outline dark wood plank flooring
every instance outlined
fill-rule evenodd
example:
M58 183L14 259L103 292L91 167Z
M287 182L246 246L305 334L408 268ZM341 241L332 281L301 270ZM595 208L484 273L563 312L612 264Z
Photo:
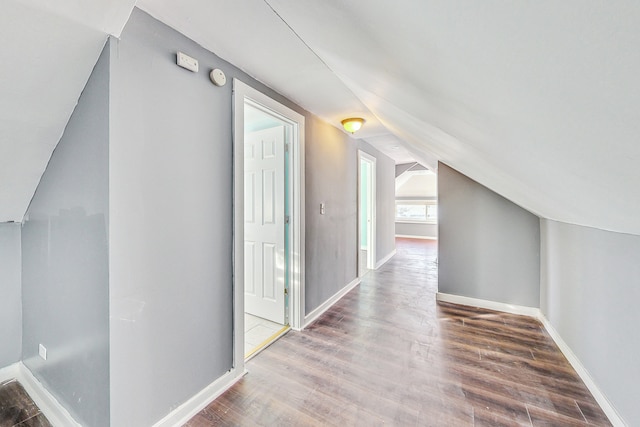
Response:
M0 427L51 427L51 425L17 380L11 380L0 383Z
M555 426L610 425L604 413L539 322L531 318L436 302L437 280L436 242L398 238L396 256L380 269L369 273L358 287L348 294L304 332L290 332L248 363L249 374L186 424L190 427L219 425L262 426L342 425L453 426Z

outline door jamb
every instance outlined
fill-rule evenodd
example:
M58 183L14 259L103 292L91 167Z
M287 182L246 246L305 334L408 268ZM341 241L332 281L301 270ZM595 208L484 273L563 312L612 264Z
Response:
M376 267L376 203L376 197L377 193L376 186L376 158L362 150L358 150L358 166L357 164L358 175L358 242L357 246L358 250L358 276L361 277L360 266L361 229L361 217L362 213L361 198L361 165L363 160L370 164L370 186L369 186L371 210L371 223L369 229L367 258L367 267L373 271Z
M292 126L292 140L288 155L289 177L289 198L290 204L289 247L289 321L292 329L301 330L304 324L305 260L305 217L304 213L305 185L304 159L305 135L305 120L304 116L283 105L234 77L233 82L233 151L234 161L233 188L234 194L233 217L233 338L233 368L244 372L244 196L244 109L245 101L267 110L273 115Z

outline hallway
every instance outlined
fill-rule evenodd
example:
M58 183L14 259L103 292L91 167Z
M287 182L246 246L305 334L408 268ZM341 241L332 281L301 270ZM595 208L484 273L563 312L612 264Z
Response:
M193 418L187 425L191 427L218 425L328 425L467 426L610 425L605 416L575 372L537 321L530 318L436 302L437 282L437 242L425 240L397 239L397 254L377 271L371 271L359 285L303 332L290 332L247 364L248 374L233 387Z

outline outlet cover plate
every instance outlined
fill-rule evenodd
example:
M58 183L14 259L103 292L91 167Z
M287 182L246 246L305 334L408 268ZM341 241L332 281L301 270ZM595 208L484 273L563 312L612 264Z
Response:
M47 360L47 351L46 347L45 347L41 344L39 344L39 355L43 360Z
M181 52L177 52L177 65L184 68L194 72L198 72L199 67L198 60L187 55Z

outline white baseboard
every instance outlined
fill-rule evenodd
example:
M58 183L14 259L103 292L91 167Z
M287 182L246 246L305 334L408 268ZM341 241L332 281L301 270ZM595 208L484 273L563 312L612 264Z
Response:
M625 427L625 423L606 397L598 387L587 370L570 348L562 338L539 308L514 305L491 301L442 293L437 293L436 299L440 301L469 306L489 309L514 314L523 315L536 318L541 322L562 353L567 359L583 382L607 416L612 424L616 427Z
M377 270L379 268L392 258L396 253L396 249L393 250L393 251L383 258L383 259L376 263L375 268Z
M412 235L396 234L395 237L402 238L420 239L431 240L436 240L438 239L437 236L428 236Z
M79 427L81 426L73 417L65 407L61 405L58 401L43 385L34 375L27 366L20 362L19 366L17 379L37 406L52 425L58 427Z
M16 379L24 388L34 402L54 427L82 427L71 415L42 384L22 362L19 362L4 368L0 369L0 383L7 380ZM205 388L181 405L155 424L154 427L165 427L182 426L189 420L239 380L247 371L237 374L236 370L231 370Z
M180 406L175 409L159 421L152 426L154 427L171 427L183 425L243 377L248 371L238 372L234 369L232 369L213 382Z
M17 379L19 375L20 363L21 362L17 362L13 364L0 369L0 383L13 379Z
M546 317L540 311L539 319L547 331L561 351L578 374L597 402L603 410L613 425L623 427L627 425L620 416L603 393L600 390L587 370Z
M437 292L436 297L437 301L447 302L457 304L494 310L508 313L533 317L539 317L540 311L538 308L516 305L480 299L443 293Z
M361 278L356 278L328 299L325 302L305 316L303 329L305 328L314 321L340 299L359 284L360 284Z

